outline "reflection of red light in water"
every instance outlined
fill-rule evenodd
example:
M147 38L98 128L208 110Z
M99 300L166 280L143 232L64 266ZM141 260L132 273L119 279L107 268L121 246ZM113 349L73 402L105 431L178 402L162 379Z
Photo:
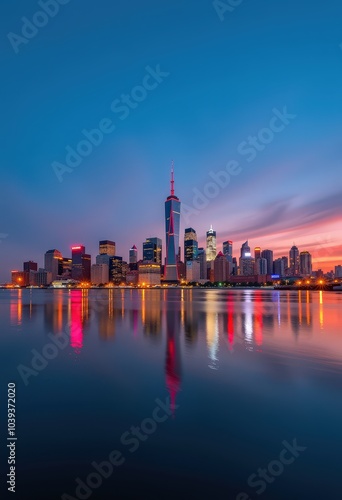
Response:
M70 343L77 353L83 346L83 339L82 316L82 290L71 290L71 316L70 339Z
M229 345L229 349L232 350L233 349L234 339L234 305L233 301L227 301L228 316L227 327L228 341Z
M261 346L263 341L262 329L263 327L262 306L262 299L261 292L256 292L255 295L255 326L254 330L255 342L257 346Z
M166 386L170 396L170 406L173 416L176 408L176 398L177 394L180 389L181 380L180 365L180 356L177 345L177 339L174 334L179 331L179 317L175 311L167 311L166 316L167 331L166 358L165 370L166 382Z
M166 385L170 395L170 408L173 414L175 409L176 396L180 388L180 377L177 371L177 362L175 354L175 350L174 339L169 339L167 343L167 349L166 372Z

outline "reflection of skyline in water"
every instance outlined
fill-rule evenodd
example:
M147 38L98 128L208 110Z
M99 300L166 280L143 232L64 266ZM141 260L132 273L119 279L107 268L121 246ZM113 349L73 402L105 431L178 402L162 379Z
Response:
M184 346L202 350L204 339L207 351L208 367L212 369L219 369L220 350L227 349L233 354L237 346L251 352L262 352L265 346L281 342L292 337L298 340L308 338L328 330L336 333L340 328L335 315L329 314L329 302L339 295L321 291L315 292L306 291L290 292L253 290L223 291L183 289L167 290L129 290L125 289L36 291L19 289L6 292L9 304L9 319L12 326L19 327L29 321L38 321L43 311L45 333L61 334L64 330L70 334L70 345L78 355L84 347L84 337L90 329L95 330L103 341L116 341L116 336L124 330L132 332L134 338L142 338L166 342L170 320L170 314L174 316L174 324L179 336L179 350ZM167 321L166 311L169 315Z

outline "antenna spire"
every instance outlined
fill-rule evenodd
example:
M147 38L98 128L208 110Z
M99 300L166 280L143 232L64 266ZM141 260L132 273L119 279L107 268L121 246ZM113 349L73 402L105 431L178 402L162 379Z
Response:
M172 159L171 170L171 195L174 196L174 163Z

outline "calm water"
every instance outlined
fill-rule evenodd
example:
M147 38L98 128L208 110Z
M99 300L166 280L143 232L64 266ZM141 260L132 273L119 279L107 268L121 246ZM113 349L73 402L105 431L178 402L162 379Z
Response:
M2 401L6 400L7 382L16 381L17 454L17 499L25 500L70 498L113 499L240 499L318 499L341 498L342 380L342 294L330 292L191 290L33 290L0 290ZM104 467L107 480L96 474L93 464L108 461L111 453L115 464L112 474ZM77 478L94 486L76 492ZM293 446L295 438L300 451L291 452L283 442ZM2 439L2 466L6 442ZM264 468L268 478L259 478ZM2 474L1 491L6 492ZM288 463L279 461L280 454Z

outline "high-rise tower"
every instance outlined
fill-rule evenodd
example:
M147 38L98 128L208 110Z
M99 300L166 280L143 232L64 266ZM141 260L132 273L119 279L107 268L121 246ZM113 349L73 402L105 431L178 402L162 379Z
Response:
M177 260L179 249L180 210L181 203L178 197L174 193L174 171L173 164L172 162L171 175L171 191L165 202L165 218L166 240L166 252L165 267L164 280L170 282L178 282L179 278L178 277Z
M197 236L196 231L192 228L187 228L185 229L184 238L184 262L196 260L198 252L198 247Z
M211 224L209 231L207 231L206 236L206 258L207 262L214 261L216 257L216 231L214 231L212 226Z

